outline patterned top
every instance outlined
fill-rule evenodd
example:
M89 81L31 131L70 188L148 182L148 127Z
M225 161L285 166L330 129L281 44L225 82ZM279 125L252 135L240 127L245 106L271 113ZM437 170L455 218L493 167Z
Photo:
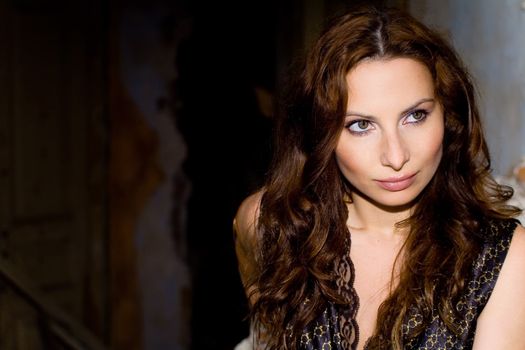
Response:
M466 292L455 306L462 318L458 321L459 329L458 335L448 329L437 313L437 309L433 310L431 322L417 338L413 338L404 345L404 349L418 349L422 350L439 349L447 350L452 349L471 349L473 344L477 319L487 302L492 292L508 250L513 233L517 225L517 220L495 220L483 229L483 237L487 238L480 253L473 263L471 276L468 282ZM357 296L353 287L353 265L349 258L343 258L338 264L338 286L341 293L349 293L350 300L356 300L355 306L343 310L332 304L313 322L303 332L299 341L298 349L305 350L339 350L356 349L359 338L359 330L355 319L359 305ZM402 325L402 331L405 336L422 323L423 317L418 311L414 310Z

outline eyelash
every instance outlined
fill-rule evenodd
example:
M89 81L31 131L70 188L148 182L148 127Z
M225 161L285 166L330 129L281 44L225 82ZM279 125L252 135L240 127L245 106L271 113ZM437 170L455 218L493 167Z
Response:
M403 125L408 124L413 125L417 125L423 123L427 118L429 114L428 110L421 109L417 109L406 114L403 121ZM354 131L350 129L351 126L361 122L367 122L369 127L372 122L366 119L357 119L349 122L345 124L345 128L352 134L358 136L364 136L368 134L372 129L368 129L361 131ZM421 119L415 119L411 122L405 122L410 117L417 114L422 114Z
M353 120L349 122L345 125L345 127L352 135L359 136L364 136L368 134L371 130L369 129L361 131L354 131L350 129L351 126L357 124L361 122L366 122L368 123L367 127L368 126L372 123L369 120L365 119L356 119L358 120Z
M421 113L422 115L421 119L410 122L407 124L419 124L423 122L427 119L429 113L427 110L421 109L417 109L419 110L415 110L408 113L404 119L406 120L409 117L415 114Z

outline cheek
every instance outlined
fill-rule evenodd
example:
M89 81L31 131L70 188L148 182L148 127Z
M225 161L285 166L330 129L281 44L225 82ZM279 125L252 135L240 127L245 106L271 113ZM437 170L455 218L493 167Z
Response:
M444 127L445 126L441 125L440 124L441 127L430 137L429 138L429 146L430 152L434 157L438 159L438 161L441 159L443 151L444 128Z
M442 157L443 149L443 140L444 132L442 128L436 128L432 133L422 136L417 145L414 145L413 148L419 154L419 158L429 163L434 163L439 164Z
M350 172L353 167L354 167L355 161L352 156L351 152L345 149L346 148L340 144L342 143L339 143L335 151L335 157L336 163L341 172L346 175L349 170Z
M366 161L372 158L368 156L363 152L355 151L355 149L348 145L343 146L345 147L340 147L336 148L335 152L335 156L336 162L339 168L345 177L349 180L350 177L358 176L363 173L364 169L371 169Z

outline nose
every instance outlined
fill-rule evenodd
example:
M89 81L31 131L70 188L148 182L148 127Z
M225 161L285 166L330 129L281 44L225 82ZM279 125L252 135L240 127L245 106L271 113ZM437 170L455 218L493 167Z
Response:
M405 164L409 161L410 157L410 153L408 148L402 137L397 130L388 133L384 136L382 141L381 160L381 164L385 166L389 167L396 171L401 170Z

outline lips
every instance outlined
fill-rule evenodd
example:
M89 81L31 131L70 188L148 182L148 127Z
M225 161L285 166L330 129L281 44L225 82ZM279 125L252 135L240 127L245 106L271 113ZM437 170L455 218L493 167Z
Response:
M406 189L412 185L416 178L416 173L407 176L397 177L393 177L383 180L375 180L378 185L384 189L392 192L396 192L401 191Z

